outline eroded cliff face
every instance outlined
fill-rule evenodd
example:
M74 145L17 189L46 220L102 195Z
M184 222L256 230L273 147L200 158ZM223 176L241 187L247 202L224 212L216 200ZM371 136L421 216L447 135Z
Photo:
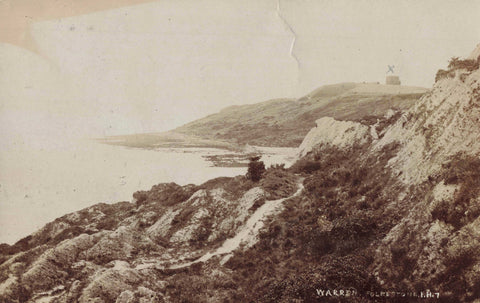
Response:
M367 215L371 220L381 224L390 223L382 227L386 230L369 244L373 259L367 270L375 277L378 289L400 289L413 291L429 290L434 291L446 302L471 302L480 297L480 259L475 252L480 250L480 71L459 68L452 71L452 77L446 77L437 81L432 90L423 96L412 108L393 119L386 117L369 127L358 123L347 126L347 122L324 118L316 122L318 126L308 134L301 146L300 155L310 159L302 165L319 165L315 169L325 169L329 171L325 177L318 173L313 185L305 184L321 199L326 199L316 188L330 190L328 186L321 187L335 175L349 176L354 170L342 171L344 165L348 167L348 157L355 157L357 165L367 162L370 157L388 157L388 161L382 164L378 161L370 164L364 175L367 179L372 171L380 175L384 172L390 172L378 181L383 185L379 191L380 199L374 199L374 212L383 210L383 218ZM334 178L337 191L342 191L341 186L363 186L361 181L348 184L348 176L345 182ZM334 195L334 199L348 203L356 196L349 190L345 196ZM341 169L332 169L321 163L322 158L333 159ZM327 214L323 224L332 224L339 218ZM331 154L337 153L341 156L341 152L350 151L349 156L332 158ZM468 59L478 60L479 46ZM335 212L340 208L338 203L326 205ZM368 194L360 198L357 203L364 203L369 200ZM356 204L350 204L351 217L355 215ZM388 119L393 122L379 128ZM366 203L364 207L369 208L372 204Z
M459 70L455 78L446 78L437 82L432 91L428 93L410 110L398 120L396 124L388 129L382 139L376 143L375 148L379 148L393 142L401 143L402 147L397 156L390 163L402 175L402 179L407 183L416 184L425 180L430 175L438 171L443 163L450 157L458 153L463 152L474 155L480 150L480 134L479 130L480 124L480 70L469 72L465 70Z
M156 185L149 191L141 191L134 194L134 203L123 202L111 205L100 204L63 216L11 247L2 246L2 263L0 267L0 302L25 302L29 300L35 302L153 302L176 301L165 294L172 274L165 274L165 271L192 267L193 263L204 262L213 257L222 258L234 251L243 250L254 245L258 240L258 232L267 216L271 216L281 211L283 201L296 191L299 195L297 178L292 173L287 178L285 168L270 169L266 175L272 175L256 184L243 177L214 179L200 186L190 185L180 186L173 183ZM275 190L279 175L284 176L279 184L289 183L279 191ZM275 200L268 198L273 196L282 198Z
M357 122L349 121L338 121L330 117L324 117L316 121L316 127L311 130L306 136L298 149L298 154L299 158L303 157L313 150L317 145L330 145L342 149L349 148L356 145L362 145L368 142L372 139L370 128L366 125Z
M201 256L208 249L234 235L247 219L265 200L265 192L259 187L248 188L237 197L230 191L224 189L221 185L199 189L192 186L181 187L174 184L162 184L155 187L150 191L138 194L139 200L134 203L123 203L112 205L96 205L58 219L23 241L15 249L20 250L12 255L0 265L1 278L0 301L5 302L23 301L27 299L62 302L128 302L133 298L142 299L141 302L161 302L166 283L155 274L155 268Z
M480 296L480 260L474 252L480 250L480 193L478 180L480 176L480 71L457 70L455 78L442 79L436 83L432 92L423 97L416 106L400 118L396 124L388 128L383 138L374 144L374 150L397 141L401 146L396 156L391 159L388 166L398 175L399 181L412 188L404 193L415 193L416 197L403 203L412 209L389 231L377 248L373 269L378 280L389 288L399 284L413 288L422 285L431 289L435 288L444 295L459 302L472 301Z

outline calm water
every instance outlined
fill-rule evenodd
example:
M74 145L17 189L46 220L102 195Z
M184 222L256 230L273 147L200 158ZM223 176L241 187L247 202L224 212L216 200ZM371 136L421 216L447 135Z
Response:
M225 153L225 151L210 149L171 149L145 150L99 144L89 141L83 141L67 146L32 149L11 148L0 150L0 243L12 243L40 228L46 223L67 213L101 202L131 201L133 192L148 189L153 185L164 182L175 182L181 185L192 183L198 184L215 177L245 174L246 167L234 168L212 167L210 162L205 161L202 155L209 155ZM271 155L264 157L267 164L288 162L285 155L292 151L284 150L274 150Z

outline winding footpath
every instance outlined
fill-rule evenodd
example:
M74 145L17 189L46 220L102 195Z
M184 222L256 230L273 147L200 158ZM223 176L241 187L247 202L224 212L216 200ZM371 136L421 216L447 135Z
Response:
M269 216L278 214L283 208L283 202L299 195L303 189L303 179L300 179L298 183L298 190L292 195L288 197L275 200L267 201L253 213L237 234L233 237L228 239L218 248L215 251L206 253L201 257L193 261L185 263L171 265L168 269L178 269L187 267L197 263L205 262L215 256L224 256L220 263L223 264L232 256L233 251L241 247L244 248L248 248L254 245L258 240L258 235L260 230L264 225L265 219Z

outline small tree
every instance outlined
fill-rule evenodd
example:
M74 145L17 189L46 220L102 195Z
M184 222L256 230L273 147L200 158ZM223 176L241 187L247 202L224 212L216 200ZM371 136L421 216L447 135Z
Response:
M262 156L253 156L255 157L250 157L250 161L248 165L248 170L246 175L247 179L249 179L255 182L258 182L261 178L264 172L266 171L264 162L263 161L259 161L261 157Z
M460 61L459 57L452 57L449 61L448 67L449 69L453 69L457 68L458 65Z

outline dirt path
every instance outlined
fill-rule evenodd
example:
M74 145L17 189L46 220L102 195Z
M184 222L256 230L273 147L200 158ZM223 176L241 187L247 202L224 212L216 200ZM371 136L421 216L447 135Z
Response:
M225 262L232 256L232 252L240 247L247 248L252 246L257 242L260 229L264 226L264 221L268 216L278 214L283 208L283 202L288 199L298 196L303 190L303 180L300 180L298 184L298 190L291 196L276 200L267 201L253 213L237 234L233 237L228 239L218 248L215 251L206 253L201 257L193 261L185 263L173 265L168 268L173 269L177 269L187 267L200 262L205 262L215 256L219 256L223 255L226 256L222 259L221 263Z

